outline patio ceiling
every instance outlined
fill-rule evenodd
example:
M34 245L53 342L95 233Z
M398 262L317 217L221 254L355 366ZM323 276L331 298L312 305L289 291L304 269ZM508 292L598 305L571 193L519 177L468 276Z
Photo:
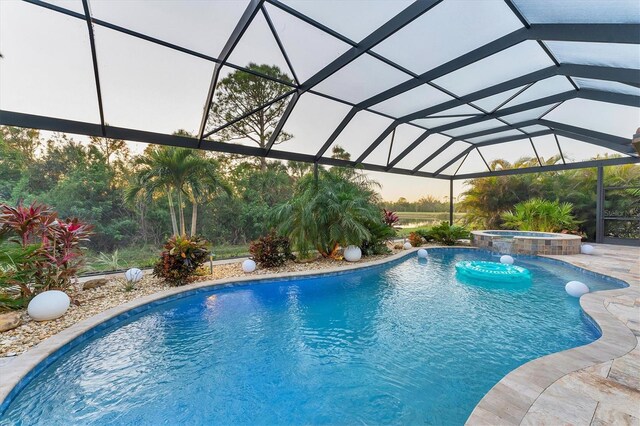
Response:
M640 4L635 0L472 0L370 0L255 0L179 1L4 0L0 6L0 124L185 147L418 176L454 179L640 162L629 141L640 122ZM283 93L263 105L253 106L225 124L211 127L210 119L219 81L236 70L281 84ZM218 140L221 129L282 102L287 105L264 150L243 139L234 143ZM490 163L499 157L515 161L522 156L538 159L530 168L491 170ZM247 68L249 62L279 66L291 79L285 80ZM330 158L331 148L339 144L353 156L351 161ZM277 144L283 130L293 135L293 139ZM178 129L187 129L194 137L172 135ZM591 160L593 156L610 154L620 157ZM556 154L562 163L544 164ZM24 96L33 89L39 96Z

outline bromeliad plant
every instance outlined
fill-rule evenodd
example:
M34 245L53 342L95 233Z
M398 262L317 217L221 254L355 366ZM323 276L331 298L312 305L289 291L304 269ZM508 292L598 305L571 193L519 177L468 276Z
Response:
M195 274L198 268L204 264L208 258L210 253L207 241L201 237L195 236L178 235L170 238L164 246L160 259L156 264L153 271L153 276L161 278L174 285L180 286L186 284L191 276Z
M27 304L30 299L40 292L52 289L66 289L71 283L82 264L85 249L82 245L87 242L93 227L76 219L59 220L57 214L44 205L34 203L29 206L19 204L15 207L6 205L0 205L0 265L0 307L18 308ZM12 288L18 288L20 294L16 297L8 295Z

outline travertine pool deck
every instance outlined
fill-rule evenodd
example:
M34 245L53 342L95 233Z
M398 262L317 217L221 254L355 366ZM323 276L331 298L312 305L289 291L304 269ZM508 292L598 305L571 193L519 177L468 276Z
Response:
M604 245L594 245L596 251L594 255L546 256L567 262L583 268L624 280L630 284L629 288L594 293L583 296L580 301L583 309L597 321L603 332L603 336L592 344L536 359L514 370L493 387L476 407L466 424L473 425L640 425L640 247Z

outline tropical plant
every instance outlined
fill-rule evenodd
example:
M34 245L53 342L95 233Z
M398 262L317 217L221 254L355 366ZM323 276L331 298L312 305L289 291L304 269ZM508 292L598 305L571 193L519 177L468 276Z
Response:
M414 247L418 247L422 245L424 243L424 239L423 238L419 233L415 232L411 232L408 237L408 240L410 244Z
M0 310L9 309L16 309L24 307L30 299L32 291L29 284L33 281L34 276L37 270L35 265L37 252L40 247L37 243L24 247L14 244L7 243L7 235L0 234Z
M12 287L19 288L19 296L9 303L3 295L5 306L22 306L40 292L55 288L64 290L68 287L82 265L85 248L83 246L88 240L92 227L76 219L59 220L55 212L43 205L34 203L27 207L20 203L15 207L0 204L0 235L4 241L1 245L3 249L0 258L0 287L5 293Z
M572 213L573 205L567 202L561 203L558 201L550 201L538 198L532 198L532 199L516 204L513 211L509 211L502 213L503 227L511 229L526 231L554 232L565 231L572 231L576 229L577 223Z
M114 271L122 269L124 266L120 258L117 248L113 253L109 254L101 252L91 261L91 265L90 270L101 271Z
M183 285L187 283L190 277L194 275L199 267L205 263L209 256L208 242L199 236L195 236L178 235L170 238L164 246L160 259L154 267L153 274L156 277L161 278L174 285Z
M273 229L268 235L262 236L256 240L251 242L249 249L252 259L261 266L268 268L283 266L288 260L292 260L296 257L292 253L289 238L282 236L278 236Z
M303 257L307 256L311 248L315 248L323 257L336 257L340 246L357 245L371 238L371 232L367 226L368 223L380 221L380 211L376 204L377 196L371 188L373 183L355 175L345 174L335 168L328 171L320 170L317 182L311 174L299 180L294 197L274 210L273 222L280 233L288 236L296 249Z
M387 225L391 227L395 226L399 221L399 216L394 212L383 208L383 222Z
M157 147L152 149L144 156L138 157L135 163L138 167L138 171L126 192L125 197L128 202L132 202L138 197L142 195L149 199L155 194L162 193L166 195L172 223L173 235L186 234L185 211L184 196L188 197L192 207L192 214L190 235L195 235L197 228L198 205L201 200L221 189L228 193L232 192L217 170L217 161L206 158L202 152L185 148L167 147ZM173 197L175 193L177 197L178 212L176 213Z
M454 245L458 240L469 237L469 231L465 227L456 225L451 225L447 222L441 222L441 224L433 227L428 232L428 238L438 243L446 245Z
M466 212L465 221L469 225L486 229L496 229L502 226L502 213L511 209L518 203L534 198L555 199L573 204L573 215L579 223L578 228L580 233L585 234L591 239L595 237L596 209L596 196L597 168L589 168L554 172L532 173L509 176L495 176L473 179L465 182L469 189L464 193L458 205L461 211ZM604 187L634 186L640 184L640 167L632 164L604 167ZM607 191L605 201L605 209L611 211L627 211L637 198L631 192L619 191ZM506 168L520 167L533 162L537 163L537 159L526 158ZM556 156L543 161L544 165L555 164L560 157ZM611 232L626 234L626 230L612 228ZM630 228L631 233L638 236L638 232Z
M375 255L388 254L390 251L386 243L396 235L396 230L382 221L379 220L375 221L370 221L365 224L371 235L369 239L363 241L360 246L363 256Z

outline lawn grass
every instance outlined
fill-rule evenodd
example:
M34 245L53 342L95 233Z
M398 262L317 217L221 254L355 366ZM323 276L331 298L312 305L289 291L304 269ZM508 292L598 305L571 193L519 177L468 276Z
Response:
M116 251L107 253L88 252L85 257L86 261L85 265L83 269L83 273L89 273L106 272L116 270L123 270L134 267L142 269L152 267L157 262L162 248L154 245L138 245L134 246L120 248ZM225 244L212 246L212 252L214 256L214 260L226 259L235 257L248 256L248 245L234 245Z
M412 232L421 231L425 231L429 230L433 226L416 226L418 227L413 227L401 228L397 230L397 237L402 237L400 238L408 237Z

